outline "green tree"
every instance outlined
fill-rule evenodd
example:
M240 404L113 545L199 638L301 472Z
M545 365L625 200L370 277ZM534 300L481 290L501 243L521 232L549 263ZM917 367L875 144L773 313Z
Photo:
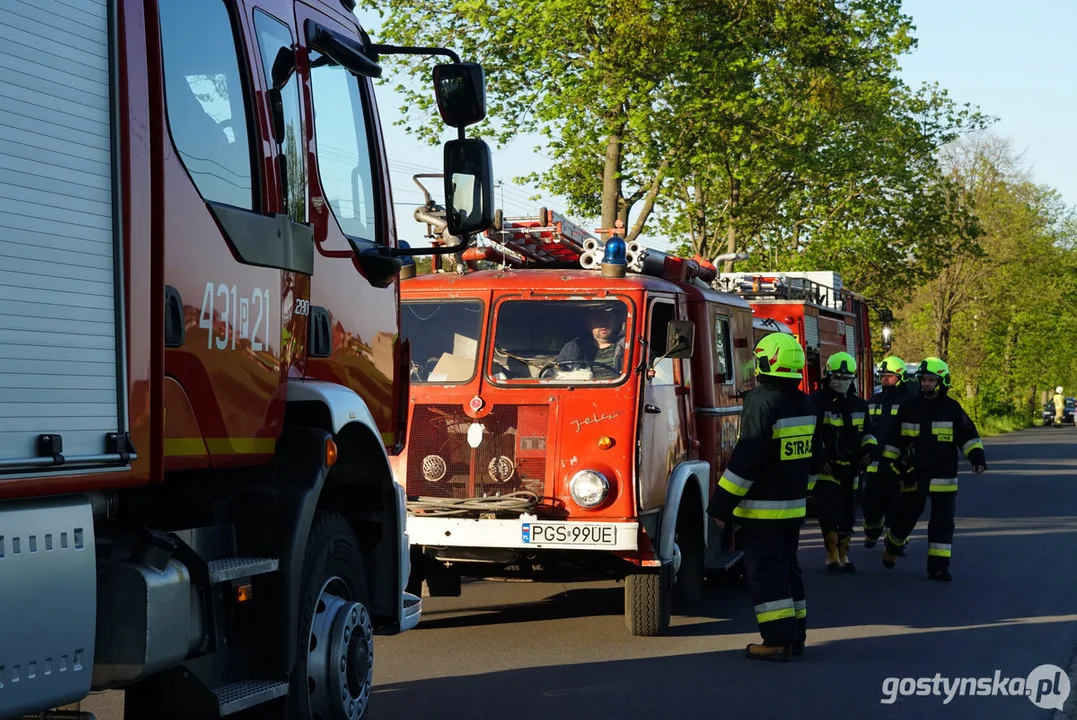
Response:
M378 40L416 45L446 44L483 63L488 71L489 120L474 130L503 144L523 132L540 132L548 141L541 151L553 161L548 171L525 179L568 198L571 212L600 217L604 228L622 220L631 239L640 234L656 209L665 219L666 231L691 235L691 250L712 257L725 248L743 248L763 230L784 227L790 194L798 192L801 205L835 197L849 187L847 206L862 193L847 176L853 170L883 186L892 174L880 174L877 163L862 167L866 147L890 149L892 162L900 159L899 124L888 116L924 105L916 131L936 142L952 127L950 104L940 92L909 97L893 77L897 55L912 46L909 20L900 14L900 0L629 0L554 0L512 3L495 0L454 0L419 4L404 0L364 0L364 7L378 10L385 19ZM435 142L444 128L415 119L418 112L428 119L432 101L428 93L404 87L408 129ZM423 62L404 58L416 78L429 73ZM811 229L793 223L799 238L808 238Z
M974 243L955 248L948 264L937 278L925 284L899 314L902 321L895 348L915 359L931 353L948 360L957 383L955 390L975 419L996 415L1018 415L1026 421L1036 414L1044 390L1059 384L1072 387L1077 375L1077 361L1066 328L1077 319L1074 301L1077 297L1077 251L1073 209L1063 204L1055 191L1035 184L1006 140L980 135L948 147L943 157L944 166L961 191L981 231Z

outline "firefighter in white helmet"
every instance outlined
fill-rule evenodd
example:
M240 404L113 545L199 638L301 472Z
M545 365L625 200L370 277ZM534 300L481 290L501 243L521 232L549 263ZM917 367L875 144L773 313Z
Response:
M1055 411L1054 424L1060 427L1063 423L1063 419L1065 403L1063 393L1063 386L1059 386L1055 388L1055 393L1052 399Z

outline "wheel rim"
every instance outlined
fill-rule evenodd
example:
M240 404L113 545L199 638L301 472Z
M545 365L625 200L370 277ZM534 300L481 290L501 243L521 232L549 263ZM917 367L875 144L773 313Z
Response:
M358 720L364 713L369 700L373 670L373 633L369 613L361 603L346 599L350 594L346 584L337 576L326 581L320 592L308 636L307 682L311 715L314 720Z

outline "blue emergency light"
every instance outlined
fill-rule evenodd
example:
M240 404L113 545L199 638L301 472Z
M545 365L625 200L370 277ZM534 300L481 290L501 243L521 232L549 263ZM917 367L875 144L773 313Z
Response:
M627 271L626 250L626 244L624 240L618 236L613 235L606 241L601 266L602 275L609 277L624 277Z
M402 256L402 264L406 266L409 265L415 265L416 262L413 256L409 255ZM411 249L410 243L405 240L398 240L398 247L402 249Z

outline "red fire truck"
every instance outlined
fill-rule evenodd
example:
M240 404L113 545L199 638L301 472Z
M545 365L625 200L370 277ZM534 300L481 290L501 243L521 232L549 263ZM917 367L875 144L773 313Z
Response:
M408 532L413 544L412 591L425 581L431 595L459 595L461 576L573 581L610 577L625 579L625 622L634 635L658 635L668 628L674 599L689 607L701 599L706 573L735 569L741 554L732 531L721 532L704 511L737 437L742 394L754 385L753 350L756 334L782 330L780 323L754 328L751 308L745 300L710 287L716 269L701 261L675 258L614 237L604 243L560 215L543 210L537 217L496 218L485 245L464 251L457 272L433 272L402 281L402 330L412 345L410 431L406 451L393 459L397 479L408 489Z
M372 692L372 632L404 632L418 623L422 602L404 591L410 570L404 496L391 477L388 455L400 452L405 440L409 353L399 336L399 272L407 250L397 246L386 156L373 91L380 54L403 52L451 56L433 70L439 109L461 137L446 144L447 226L459 234L482 231L491 220L489 149L463 131L486 114L482 69L437 49L376 46L360 28L348 0L104 0L64 4L24 0L5 5L0 31L9 43L0 78L0 619L0 718L10 718L79 701L93 689L126 689L126 718L219 718L258 706L264 717L359 718Z
M817 390L825 373L825 361L831 355L842 350L850 353L857 361L856 392L866 399L874 393L874 366L870 328L869 303L863 296L843 288L840 275L833 272L728 273L718 278L717 287L746 299L759 319L773 321L789 328L804 348L806 361L801 389L808 394Z

